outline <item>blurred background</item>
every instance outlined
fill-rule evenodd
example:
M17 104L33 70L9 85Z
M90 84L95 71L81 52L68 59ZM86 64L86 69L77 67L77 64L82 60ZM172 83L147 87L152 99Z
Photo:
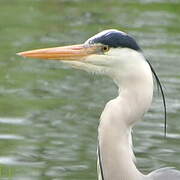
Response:
M14 180L88 180L97 179L96 170L96 142L99 117L107 101L117 96L117 89L111 80L105 77L93 76L81 71L75 70L56 61L43 61L26 59L16 56L17 52L38 48L58 46L83 42L96 33L105 29L115 28L129 33L136 39L153 65L163 84L167 101L168 115L168 136L164 140L163 133L163 107L161 98L155 89L154 99L151 109L142 121L135 127L133 135L135 152L137 159L137 166L142 172L147 173L154 169L166 166L172 166L180 169L180 61L180 0L174 0L92 0L12 0L0 0L0 173L0 179L10 177Z

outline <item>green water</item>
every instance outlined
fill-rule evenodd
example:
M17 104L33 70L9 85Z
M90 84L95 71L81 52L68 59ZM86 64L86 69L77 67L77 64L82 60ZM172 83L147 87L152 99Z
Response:
M171 166L180 169L180 69L180 2L176 0L132 0L108 0L104 1L68 0L0 0L0 175L0 179L7 178L15 180L88 180L97 179L96 170L96 143L98 119L106 102L116 96L117 90L112 81L104 77L92 76L84 72L72 69L55 61L42 61L26 59L16 56L16 52L37 48L57 46L84 42L88 38L100 31L105 29L114 28L128 32L136 38L158 73L165 88L168 110L168 137L163 139L163 111L161 99L155 92L155 99L150 110L142 122L137 125L134 131L133 139L138 168L145 173L160 167Z

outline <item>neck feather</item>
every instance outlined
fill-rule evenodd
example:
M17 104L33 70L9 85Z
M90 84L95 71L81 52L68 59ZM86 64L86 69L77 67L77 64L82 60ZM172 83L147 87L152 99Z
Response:
M153 92L153 84L152 75L150 71L145 72L141 77L134 77L134 80L132 82L118 81L117 76L114 80L119 87L119 93L118 97L108 102L102 114L99 129L99 140L101 157L102 165L104 176L104 180L140 180L146 177L141 173L140 173L133 162L134 158L132 147L131 132L133 125L143 117L144 113L148 110L152 100ZM120 88L120 84L122 85Z

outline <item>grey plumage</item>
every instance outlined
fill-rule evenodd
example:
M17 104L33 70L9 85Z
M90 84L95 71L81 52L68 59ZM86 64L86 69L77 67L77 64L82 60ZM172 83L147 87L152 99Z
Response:
M150 179L155 180L180 180L180 171L177 170L173 168L165 167L167 168L162 168L154 171L149 174L148 177L150 177Z

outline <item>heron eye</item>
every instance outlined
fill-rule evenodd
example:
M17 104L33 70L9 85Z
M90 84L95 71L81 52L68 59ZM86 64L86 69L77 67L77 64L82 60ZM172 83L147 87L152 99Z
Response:
M109 46L106 45L102 47L102 51L105 52L109 51L110 47L109 49Z

